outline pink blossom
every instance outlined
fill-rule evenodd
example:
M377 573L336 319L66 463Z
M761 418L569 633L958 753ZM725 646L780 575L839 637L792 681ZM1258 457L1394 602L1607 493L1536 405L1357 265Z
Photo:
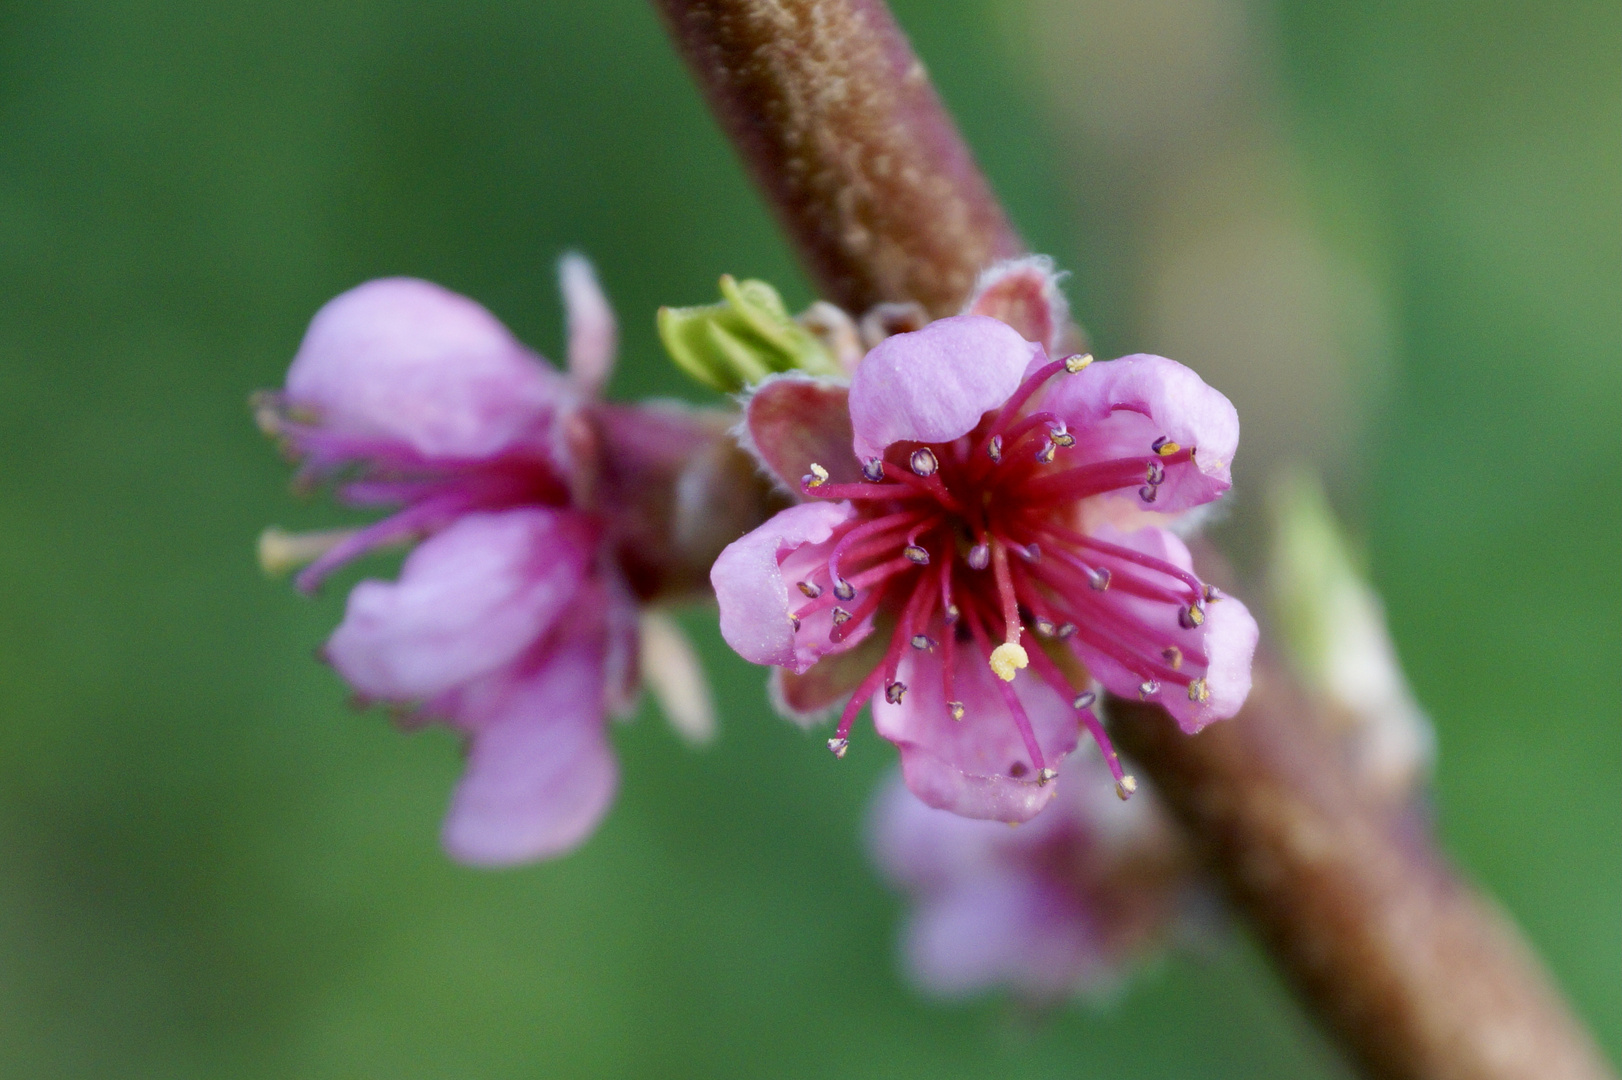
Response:
M351 506L397 508L375 525L321 537L325 550L298 576L299 587L311 591L338 566L381 546L417 540L396 581L364 580L349 595L345 616L323 653L362 699L398 703L423 720L440 719L468 736L467 764L443 827L446 849L464 863L498 865L557 855L590 835L615 795L618 774L604 719L611 707L627 705L633 688L637 608L605 544L612 524L578 498L590 457L588 410L611 367L615 341L612 315L585 260L573 257L561 267L570 323L570 375L560 373L514 339L495 317L475 302L418 279L369 281L331 301L317 314L291 366L284 391L261 398L260 420L302 464L301 483L334 482L337 496Z
M1085 728L1101 745L1124 798L1131 790L1093 709L1095 679L1112 692L1160 702L1189 733L1237 711L1248 692L1257 627L1245 607L1196 578L1187 547L1167 528L1181 513L1214 500L1228 488L1239 423L1230 402L1186 368L1160 356L1136 355L1101 364L1081 355L1055 360L1000 319L970 312L882 340L859 364L848 387L796 374L763 381L747 404L747 439L764 465L805 500L727 547L711 570L725 638L746 660L778 666L774 697L789 715L809 721L844 701L831 750L843 756L854 717L870 700L876 729L899 747L906 784L925 803L971 817L1029 820L1053 797L1057 768ZM1020 262L983 286L978 301L1054 336L1062 324L1043 308L1044 266Z
M923 990L949 998L1001 986L1034 1003L1048 1003L1075 994L1097 998L1116 987L1133 963L1145 960L1192 923L1203 899L1186 852L1149 791L1124 804L1110 795L1103 761L1085 751L1067 758L1060 772L1066 789L1040 818L1016 828L966 818L926 806L895 779L883 786L870 813L870 853L880 872L912 901L900 948L907 975Z

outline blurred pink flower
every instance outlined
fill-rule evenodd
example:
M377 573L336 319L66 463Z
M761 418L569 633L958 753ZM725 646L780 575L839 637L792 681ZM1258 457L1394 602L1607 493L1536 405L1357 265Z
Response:
M1240 427L1231 403L1187 368L1160 356L1138 355L1100 364L1083 355L1050 361L1043 346L983 311L1003 315L1050 343L1062 329L1046 261L1021 260L985 280L969 312L882 340L857 366L849 386L799 375L773 376L747 401L746 439L769 470L808 501L783 511L724 550L711 572L726 641L749 661L778 666L774 694L785 713L808 722L846 698L831 750L842 756L855 715L871 700L876 730L899 747L906 784L925 803L971 817L1018 821L1034 817L1053 796L1058 763L1075 747L1082 725L1099 742L1124 798L1131 790L1092 707L1094 679L1113 692L1161 702L1189 733L1237 711L1248 692L1257 626L1241 602L1222 597L1193 574L1189 550L1165 526L1227 490Z
M922 990L951 998L1001 986L1034 1003L1045 1004L1075 994L1097 998L1115 988L1132 967L1198 923L1192 917L1208 907L1184 848L1148 790L1125 805L1111 795L1101 758L1084 751L1067 758L1060 772L1067 788L1040 818L1012 829L998 823L972 820L926 806L894 779L881 788L870 815L870 853L879 871L912 902L900 949L907 974Z
M361 699L400 703L416 718L443 720L470 737L467 764L444 823L443 842L453 857L472 864L502 865L559 854L579 844L595 827L614 796L618 773L605 725L609 709L627 706L635 689L636 605L605 547L605 522L575 498L593 447L584 415L611 369L615 345L614 318L585 260L569 256L561 266L569 323L569 374L563 375L518 342L496 318L475 302L418 279L384 279L364 284L330 301L315 317L292 364L284 391L260 397L259 420L301 462L300 483L334 482L339 499L355 507L400 507L382 520L358 530L317 534L315 558L296 580L308 592L342 564L379 547L421 539L394 582L363 580L349 595L345 617L323 652Z

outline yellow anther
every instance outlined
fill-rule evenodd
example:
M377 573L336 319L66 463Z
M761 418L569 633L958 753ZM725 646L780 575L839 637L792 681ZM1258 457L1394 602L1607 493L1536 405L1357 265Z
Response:
M829 472L819 464L814 462L809 465L810 475L804 482L809 487L818 487L826 483L830 477Z
M1066 358L1065 363L1066 372L1073 374L1079 372L1091 364L1095 358L1089 353L1076 355Z
M1123 776L1116 786L1117 794L1122 801L1126 801L1137 789L1137 782L1132 774L1128 774Z
M1028 666L1029 658L1025 649L1017 643L1005 642L994 649L990 658L990 665L994 673L1004 681L1011 682L1015 677L1016 671Z
M1173 441L1168 440L1155 448L1155 452L1162 457L1170 456L1179 452L1181 448L1179 444Z

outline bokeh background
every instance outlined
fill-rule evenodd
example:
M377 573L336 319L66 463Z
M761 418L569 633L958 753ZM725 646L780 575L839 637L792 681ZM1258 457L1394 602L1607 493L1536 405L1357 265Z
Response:
M653 308L708 300L722 271L770 278L799 303L811 294L643 4L633 0L224 4L177 0L0 3L0 1075L21 1077L1130 1076L1338 1077L1346 1073L1242 935L1150 970L1110 1007L1032 1016L995 997L944 1006L911 994L892 963L898 904L868 872L859 841L866 797L893 756L868 734L842 763L767 711L759 674L725 652L705 614L689 615L722 701L722 739L702 752L687 748L650 708L617 732L625 791L599 835L565 861L494 875L449 865L434 839L459 752L443 732L400 736L381 715L350 712L340 683L310 655L341 613L342 586L312 603L258 574L251 551L260 527L333 524L342 513L288 496L285 468L249 422L247 392L276 383L317 305L372 275L420 274L481 299L544 352L559 351L553 260L568 246L593 254L625 325L616 393L700 396L659 356ZM1293 458L1316 463L1365 546L1413 684L1440 729L1436 808L1447 847L1519 920L1613 1057L1622 1049L1622 630L1622 220L1620 9L1608 0L903 0L897 10L1026 236L1074 271L1070 292L1102 353L1160 350L1195 365L1236 400L1247 425L1235 511L1224 531L1241 565L1260 569L1259 509L1270 472Z

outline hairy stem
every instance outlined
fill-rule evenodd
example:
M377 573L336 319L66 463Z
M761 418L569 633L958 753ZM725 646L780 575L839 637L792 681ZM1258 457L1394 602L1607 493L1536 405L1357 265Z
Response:
M654 0L715 113L760 185L823 296L858 314L883 301L917 301L936 316L955 313L980 271L995 260L1018 253L1023 248L888 8L878 0Z
M1574 1080L1611 1075L1510 923L1451 869L1422 823L1364 803L1334 749L1321 743L1310 715L1316 706L1276 668L1259 665L1256 691L1241 716L1185 737L1162 711L1135 703L1115 703L1115 736L1161 789L1243 914L1324 1025L1371 1076L1433 1080ZM937 316L956 312L981 268L1020 249L1019 242L892 17L880 0L655 0L674 40L825 296L858 313L878 302L916 300Z

